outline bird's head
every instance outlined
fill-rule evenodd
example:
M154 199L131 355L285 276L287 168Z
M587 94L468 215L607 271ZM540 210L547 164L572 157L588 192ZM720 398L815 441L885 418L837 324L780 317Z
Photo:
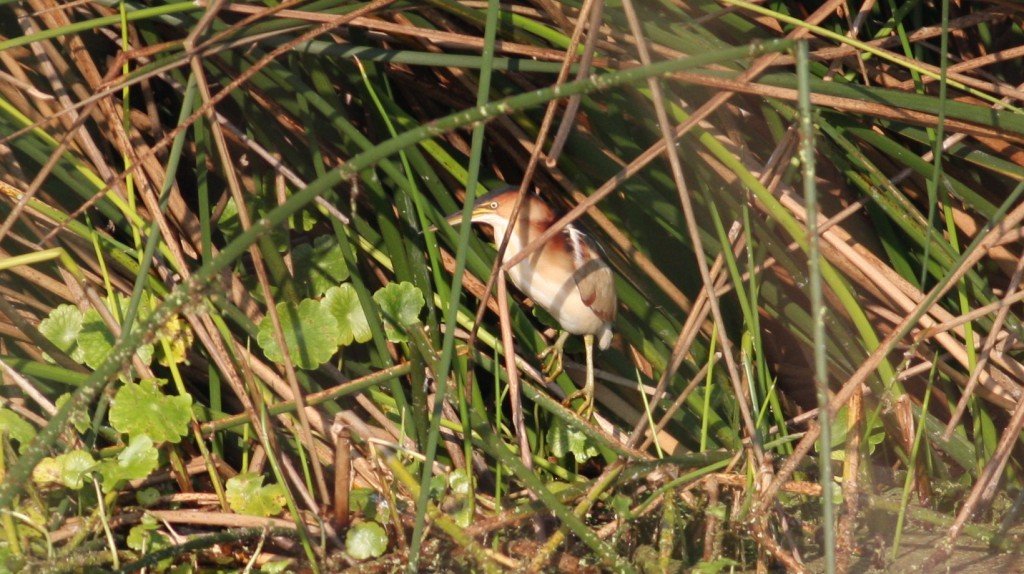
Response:
M495 190L479 198L474 202L471 217L471 222L490 225L496 229L504 229L510 222L518 194L518 188L507 186ZM539 222L551 220L553 216L553 212L543 201L531 194L528 194L521 208L519 216L520 221ZM458 212L446 218L448 222L453 225L459 224L462 220L462 213Z

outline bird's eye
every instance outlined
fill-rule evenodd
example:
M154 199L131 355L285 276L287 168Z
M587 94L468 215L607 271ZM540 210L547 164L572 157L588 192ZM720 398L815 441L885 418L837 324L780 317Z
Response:
M498 207L498 203L496 202L490 202L489 207L491 209L495 209L495 211Z

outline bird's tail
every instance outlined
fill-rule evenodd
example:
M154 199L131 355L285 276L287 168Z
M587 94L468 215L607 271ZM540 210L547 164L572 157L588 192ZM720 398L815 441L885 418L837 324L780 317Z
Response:
M606 350L610 345L612 341L613 335L610 325L605 325L602 329L598 335L598 346L600 350Z

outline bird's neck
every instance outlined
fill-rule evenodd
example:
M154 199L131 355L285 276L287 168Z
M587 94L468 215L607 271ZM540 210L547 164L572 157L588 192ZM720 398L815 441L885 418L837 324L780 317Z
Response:
M515 255L528 243L527 238L530 236L529 221L522 217L514 228L502 260L507 260ZM488 225L493 229L495 246L499 246L509 226L508 220L497 216L485 216L480 218L479 222Z
M529 221L520 220L513 230L502 260L507 260L517 255L527 242ZM500 246L501 241L504 237L509 226L507 222L503 221L499 224L494 226L494 241L496 246Z

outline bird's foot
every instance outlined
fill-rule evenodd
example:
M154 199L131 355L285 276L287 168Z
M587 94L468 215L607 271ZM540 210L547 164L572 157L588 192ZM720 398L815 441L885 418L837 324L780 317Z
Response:
M542 360L542 368L545 375L548 379L553 381L563 370L563 347L568 335L568 332L562 332L554 343L539 354L538 359Z
M584 420L589 421L593 415L594 409L594 395L586 389L579 389L565 398L561 404L567 408L571 408L571 403L578 398L582 398L584 402L577 408L573 410Z
M555 346L550 346L539 354L538 358L542 360L542 369L545 376L550 380L554 380L563 370L563 350Z

